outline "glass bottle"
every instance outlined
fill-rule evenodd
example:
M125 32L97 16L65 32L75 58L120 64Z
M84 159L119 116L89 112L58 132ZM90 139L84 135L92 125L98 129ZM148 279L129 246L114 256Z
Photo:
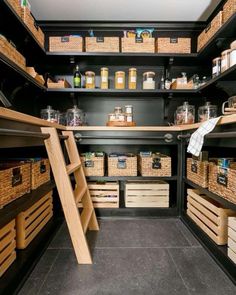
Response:
M165 89L169 90L171 87L171 82L169 78L169 74L167 70L166 71L165 85Z
M135 68L130 68L129 71L128 84L128 88L131 89L136 89L137 79L137 69Z
M103 89L108 89L109 85L108 84L108 79L109 75L108 68L103 67L102 69L101 67L101 79L100 88Z
M165 82L164 75L162 75L160 83L160 89L163 90L165 89Z
M81 84L82 76L79 69L79 65L76 65L75 71L74 72L74 76L73 80L74 88L81 88Z

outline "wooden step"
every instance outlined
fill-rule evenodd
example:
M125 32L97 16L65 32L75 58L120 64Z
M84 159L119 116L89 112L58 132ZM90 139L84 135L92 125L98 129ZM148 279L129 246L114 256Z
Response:
M81 201L87 190L87 186L82 187L84 188L76 187L76 189L74 190L74 194L76 203L77 205L80 201L81 203Z
M70 164L66 166L67 174L70 175L71 174L80 168L81 168L81 164L73 163L74 164Z
M81 215L81 221L84 233L86 233L91 217L93 213L93 208L84 208Z

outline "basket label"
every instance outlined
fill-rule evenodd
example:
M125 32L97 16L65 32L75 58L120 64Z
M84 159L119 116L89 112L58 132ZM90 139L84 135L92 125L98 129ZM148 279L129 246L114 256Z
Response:
M94 161L90 160L85 160L84 164L86 168L90 167L94 167Z
M161 163L160 160L162 159L158 158L154 158L152 164L152 169L161 169L162 165L161 167Z
M226 187L227 187L228 181L228 172L227 168L218 167L217 179L217 183Z
M96 37L96 42L99 43L104 43L104 37Z
M118 159L117 166L118 169L126 169L127 165L126 164L126 159Z
M141 37L135 37L135 43L143 43L143 38Z
M14 168L12 171L13 176L12 177L12 187L14 187L18 185L22 184L22 174L20 172L20 168Z
M42 163L41 161L40 166L40 173L42 174L46 172L46 166L43 161Z
M178 43L178 38L170 38L170 42L171 44L175 44Z
M211 28L211 22L205 29L205 33L207 33Z
M61 42L64 43L69 42L69 36L65 36L61 37Z
M191 165L191 170L193 173L197 173L198 171L197 162L193 161Z

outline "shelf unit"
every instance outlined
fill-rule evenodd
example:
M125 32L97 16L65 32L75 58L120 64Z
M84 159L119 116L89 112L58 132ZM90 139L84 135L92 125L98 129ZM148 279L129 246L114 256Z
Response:
M113 177L105 176L88 176L85 178L89 181L117 181L134 180L132 181L139 180L156 180L171 181L175 181L177 180L177 176L165 177L153 177L135 176L111 176Z

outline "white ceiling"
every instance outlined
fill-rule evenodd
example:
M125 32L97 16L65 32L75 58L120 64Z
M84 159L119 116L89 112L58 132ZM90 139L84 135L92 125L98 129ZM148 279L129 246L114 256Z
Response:
M217 5L222 0L30 0L33 14L37 20L64 20L87 21L205 21Z

